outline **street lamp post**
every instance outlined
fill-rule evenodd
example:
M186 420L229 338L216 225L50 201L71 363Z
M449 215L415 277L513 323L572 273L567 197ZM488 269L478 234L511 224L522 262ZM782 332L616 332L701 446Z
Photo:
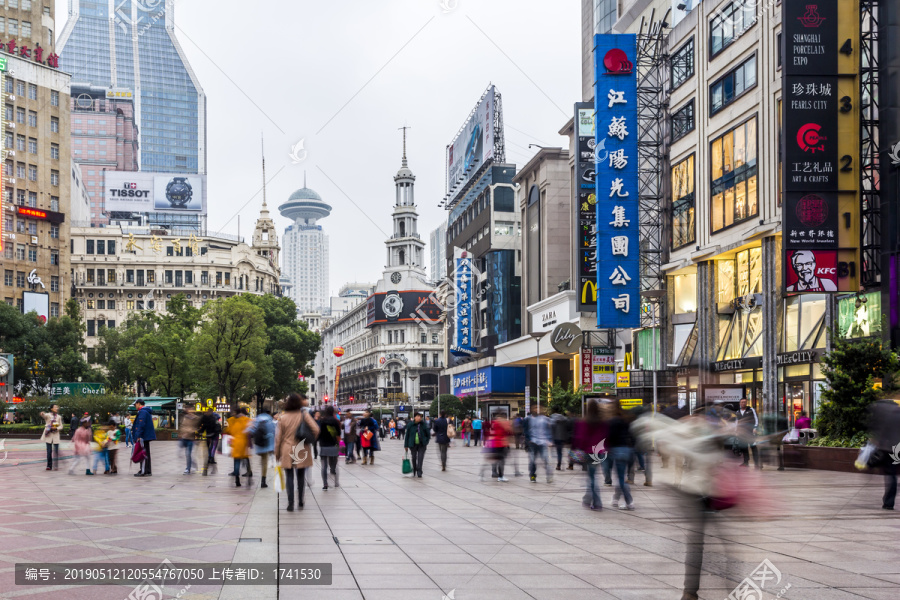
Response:
M549 332L543 331L532 331L529 335L536 340L536 392L538 413L540 413L540 339Z

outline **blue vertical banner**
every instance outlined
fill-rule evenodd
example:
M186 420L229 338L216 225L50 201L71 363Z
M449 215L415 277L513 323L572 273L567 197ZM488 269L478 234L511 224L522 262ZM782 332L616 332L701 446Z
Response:
M641 303L640 293L637 88L636 76L637 44L635 34L596 34L594 40L595 72L596 190L597 328L639 328Z
M473 273L473 257L464 250L455 249L455 276L454 280L455 290L455 324L454 343L450 351L455 355L472 355L476 350L474 343L475 323L474 309L475 304L473 295L476 283Z

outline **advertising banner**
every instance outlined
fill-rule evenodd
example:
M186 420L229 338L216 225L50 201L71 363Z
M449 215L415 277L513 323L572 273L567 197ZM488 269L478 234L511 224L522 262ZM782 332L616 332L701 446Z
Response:
M597 303L596 238L596 206L597 202L595 153L596 143L596 132L594 116L594 103L575 103L575 121L577 141L576 173L577 183L577 196L576 217L578 225L576 236L576 263L578 265L577 312L595 312Z
M860 338L874 336L881 336L882 331L881 292L869 292L858 297L854 296L840 299L838 303L838 328L841 338Z
M785 151L784 168L787 181L784 191L838 191L838 109L836 77L796 77L788 77L784 93L784 135Z
M472 257L465 251L456 248L455 255L455 316L454 343L450 350L455 355L468 355L474 353L476 349L474 337L475 333L475 304L473 296L475 286L477 282L473 276L473 270Z
M592 356L591 349L587 348L583 348L581 352L581 386L586 391L591 390L593 381L592 376Z
M69 383L53 383L51 386L51 397L62 396L81 396L102 395L106 394L105 384L98 383L67 382Z
M596 393L616 387L615 358L615 351L611 348L595 348L592 349L592 375L591 390Z
M25 291L23 294L23 312L27 314L32 311L36 312L41 319L42 323L46 323L50 316L49 309L49 293L42 293ZM31 272L33 277L34 271Z
M490 86L488 90L457 136L447 148L447 170L448 192L458 186L463 187L468 181L487 161L492 159L494 155L494 122L495 104L494 100L495 90L494 86Z
M787 250L785 254L786 263L785 266L786 292L833 292L838 290L838 255L837 251Z
M104 176L105 211L110 212L155 212L170 213L199 212L206 213L205 175L187 174L164 174L144 172L127 172L105 171Z
M837 73L838 27L838 0L818 0L814 3L801 1L783 2L784 54L782 63L785 76L832 75Z
M367 327L379 323L387 323L415 321L420 319L427 323L433 323L441 318L441 310L436 302L433 292L411 290L402 292L394 291L372 294L367 301Z
M634 328L640 326L640 303L638 180L636 56L636 36L632 34L597 34L595 38L594 52L596 71L595 83L596 165L596 208L597 328Z
M838 195L834 192L789 192L784 194L784 226L783 235L785 244L793 248L811 248L834 249L838 247Z
M474 371L452 376L451 394L460 397L474 395L476 391L480 394L486 394L492 392L492 372L490 368L477 370L477 373Z
M334 384L334 398L337 399L338 397L338 391L339 383L341 372L341 364L336 367L335 381Z

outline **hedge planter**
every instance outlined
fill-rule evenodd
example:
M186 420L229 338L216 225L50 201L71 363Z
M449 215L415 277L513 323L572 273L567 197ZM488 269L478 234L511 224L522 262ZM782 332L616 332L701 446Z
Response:
M859 452L857 448L823 447L788 444L784 447L784 458L786 467L813 469L843 472L859 473L854 464ZM862 472L877 474L877 471L866 470Z

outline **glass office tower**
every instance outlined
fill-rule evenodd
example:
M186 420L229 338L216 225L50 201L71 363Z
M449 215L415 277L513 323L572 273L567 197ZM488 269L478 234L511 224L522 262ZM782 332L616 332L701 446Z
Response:
M205 95L175 35L174 26L174 2L170 0L69 0L69 17L59 43L60 68L72 76L72 83L129 90L134 92L136 118L140 137L140 167L142 171L182 173L206 173L206 100Z

